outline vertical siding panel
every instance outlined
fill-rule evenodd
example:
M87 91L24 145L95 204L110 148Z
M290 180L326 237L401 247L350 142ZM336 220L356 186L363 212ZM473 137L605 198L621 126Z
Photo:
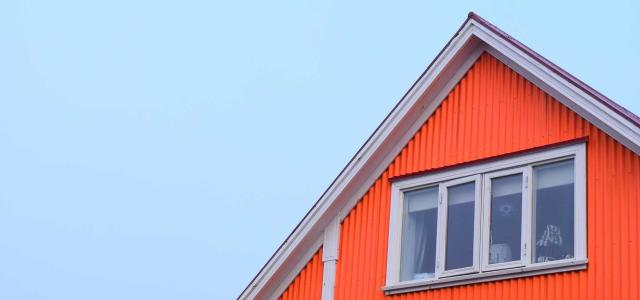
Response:
M307 286L306 284L302 284L300 285L296 285L296 289L294 295L296 296L295 299L300 299L307 294L305 289ZM307 282L309 281L307 277L308 271L309 268L305 268L300 274L301 282ZM314 267L313 266L313 258L310 262L310 268Z
M597 257L601 257L600 244L599 245L600 230L599 226L592 226L601 222L600 216L601 212L600 208L597 204L599 199L600 183L600 175L602 172L600 162L602 158L600 153L603 152L599 148L599 140L597 130L591 126L587 126L587 130L590 138L588 152L588 172L590 175L587 179L587 193L588 213L591 212L588 216L589 220L588 225L588 254L590 258ZM599 260L590 261L589 267L588 278L589 284L596 287L588 291L588 299L597 299L598 295L594 292L600 288L601 281L599 277Z
M557 130L556 121L558 117L558 101L556 101L550 97L545 93L544 94L545 100L549 107L549 113L547 123L549 124L548 128L549 127L547 135L547 139L544 143L552 143L556 140Z
M574 138L579 135L578 130L576 125L577 125L578 120L577 116L568 109L567 108L566 114L567 112L568 120L569 124L568 133Z
M638 229L640 222L634 221L640 219L640 206L638 203L640 196L639 188L637 183L640 182L640 176L637 175L640 173L640 159L631 152L627 150L628 156L632 157L631 158L629 173L626 177L628 178L628 184L626 186L631 187L629 195L627 198L630 203L629 215L628 218L630 223L629 228L630 232L629 249L631 253L629 270L629 281L633 283L633 285L629 287L629 295L628 299L636 299L640 298L638 291L638 287L634 285L638 279L638 270L640 267L640 260L637 254L640 243L640 232Z
M502 124L506 124L506 107L505 107L508 95L508 86L506 80L507 73L508 69L501 67L500 63L496 60L496 71L497 75L496 82L497 103L497 107L494 112L494 113L498 115L494 118L496 126L500 126L493 129L498 131L496 134L497 142L492 153L496 153L500 151L504 147L506 140L506 127Z
M459 138L460 140L460 129L461 125L460 112L460 100L462 91L465 84L466 79L462 78L461 82L458 85L454 94L454 98L452 102L451 115L452 130L451 139L451 146L448 152L450 153L452 162L455 163L459 161L460 154L459 151L450 151L453 149L457 149L458 143Z
M620 291L622 279L620 275L622 274L621 265L622 254L621 249L621 235L620 204L622 200L620 196L620 189L622 188L620 185L620 170L624 168L620 163L620 155L621 149L619 144L610 138L612 145L612 174L612 186L610 206L611 212L610 211L613 232L612 233L613 242L612 253L611 251L613 266L612 287L612 295L614 299L620 299Z
M378 267L377 277L378 275L377 286L382 286L386 281L386 277L387 245L386 241L388 229L389 204L387 191L388 183L386 180L388 173L384 172L379 180L380 184L380 193L377 201L379 202L380 210L379 220L381 220L379 227L378 241L379 241L377 246L378 250L377 263ZM381 294L380 290L377 290L379 295Z
M512 116L511 122L514 126L514 130L512 133L513 145L513 149L520 149L525 143L521 135L523 131L524 124L525 120L522 116L528 115L524 109L524 97L523 80L517 73L513 72L514 80L514 101L515 103L514 108L515 112Z
M294 284L292 287L291 296L290 294L291 299L300 299L299 290L301 286L302 283L306 282L302 276L301 275L303 275L305 269L304 268L300 275L300 280L300 284Z
M363 274L361 269L362 265L362 260L365 255L361 255L364 251L361 238L363 234L362 229L363 225L362 216L362 202L359 202L355 210L354 219L360 222L354 222L354 246L355 254L353 259L354 261L354 267L352 271L353 273L349 287L350 293L349 299L359 299L357 296L358 288L362 282L360 281Z
M505 151L510 151L513 149L512 144L513 142L512 133L514 126L513 117L514 113L510 113L509 110L516 110L517 106L514 100L515 96L514 89L514 75L509 69L505 69L506 73L506 77L507 83L506 85L507 97L506 97L502 112L505 116L504 124L513 124L512 126L506 126L504 134L504 146ZM509 285L505 285L505 287L508 290Z
M440 114L441 119L438 124L440 128L437 132L438 134L438 140L436 141L438 144L437 154L434 158L436 161L436 167L439 167L443 165L443 162L446 158L446 141L447 129L446 122L447 124L446 111L446 105L441 105L441 110L440 108L441 116Z
M588 209L594 213L589 220L589 224L600 224L602 221L602 210L599 204L601 188L600 184L601 180L601 175L603 172L601 162L604 158L598 131L595 127L589 126L591 140L589 141L592 151L587 152L592 159L589 166L589 177L593 183L588 189ZM603 295L596 292L602 290L602 285L603 281L600 275L600 261L596 260L590 263L591 272L589 272L590 277L589 282L596 287L589 293L590 299L597 299ZM589 226L590 230L593 234L587 246L592 245L592 249L590 257L602 257L602 250L600 238L602 235L602 226Z
M504 81L505 79L504 77L507 70L506 68L500 68L500 66L496 61L496 73L497 77L495 83L496 84L495 91L497 95L497 101L494 102L498 105L494 111L495 116L493 119L498 123L495 123L499 126L504 123L505 115L505 103L506 97ZM496 127L493 129L498 131L496 135L496 143L493 151L491 152L493 153L497 152L498 145L504 147L505 141L505 132L506 128L502 126L500 127Z
M379 236L380 228L379 224L380 218L373 218L372 221L372 225L370 233L371 238L370 245L373 245L370 259L373 260L368 263L371 265L370 275L369 273L370 281L369 286L373 286L377 284L377 275L379 272L377 263L380 259L376 259L380 254L376 245L380 245ZM379 216L380 214L379 206L380 204L380 199L379 195L380 191L380 181L379 179L374 183L372 197L373 201L372 206L372 217ZM375 296L377 291L372 289L366 289L369 291L370 295L369 299L373 299Z
M471 121L470 128L471 128L469 140L469 147L465 148L468 150L468 160L473 160L477 151L479 144L478 140L479 140L478 134L479 130L477 125L479 122L478 114L480 94L479 71L479 65L483 59L482 56L479 61L473 66L473 71L472 75L473 81L473 86L469 101L469 107L471 110Z
M352 287L357 296L353 299L365 299L363 294L366 283L367 277L367 260L370 255L360 255L358 261L358 272L360 273L356 281L356 285ZM358 244L362 252L369 251L365 250L366 244L366 240L368 233L368 224L369 226L368 211L369 202L370 198L368 193L364 199L361 203L361 227L360 231L361 233L359 237Z
M637 253L637 251L640 247L640 222L636 221L640 219L640 205L638 202L640 198L640 185L636 184L632 185L633 197L630 198L636 207L633 211L634 215L630 220L636 220L635 225L633 228L633 233L634 243L632 249L635 249L634 253ZM632 279L636 282L640 277L639 273L640 265L640 260L637 255L634 255L635 264L631 266ZM633 163L634 168L633 173L634 183L640 182L640 158L634 155L634 159L635 163ZM640 298L640 293L638 288L634 286L632 289L632 293L636 296L630 298L632 299L636 299Z
M482 112L486 119L487 124L481 124L481 126L489 126L486 128L493 128L490 130L486 130L483 128L485 145L484 150L485 151L481 154L483 157L487 156L491 156L492 151L492 147L495 143L495 131L490 132L496 128L494 123L496 115L493 109L496 102L496 98L495 95L496 91L495 80L496 82L494 67L496 62L490 59L488 69L488 73L486 79L487 81L486 88L488 96L485 100L485 104L484 111Z
M420 165L418 169L419 170L424 170L424 169L428 164L428 158L430 153L430 149L431 143L428 142L430 138L430 135L432 135L433 127L433 122L425 122L425 124L423 127L423 135L421 140L422 148L422 156L420 161Z
M375 256L376 258L375 248L369 248L370 255L366 257L367 259L365 263L364 270L366 273L366 281L363 286L363 290L365 297L362 299L372 299L374 291L366 287L375 285L373 269ZM375 216L375 184L374 187L369 193L369 199L367 212L368 214L367 227L366 244L371 244L375 245L377 242L375 239L374 229L375 225L373 216Z
M524 115L525 121L525 131L521 133L526 140L523 146L528 145L532 145L535 136L534 123L535 123L533 119L536 113L533 109L534 106L533 93L530 82L523 79L524 87L523 89L524 93L524 98L523 100L526 113Z
M444 139L443 144L443 148L441 164L442 166L446 162L451 160L452 154L447 150L452 148L452 129L453 125L451 119L452 107L455 101L455 93L456 89L454 88L451 93L446 100L447 104L443 106L443 125L445 129L445 134L443 137Z
M344 258L339 258L338 265L345 265L341 262L353 262L356 254L354 245L355 241L354 239L355 231L354 218L355 214L352 210L345 222L346 224L348 221L348 227L347 235L345 238L348 242L343 245L348 250ZM347 270L343 280L344 284L342 287L343 297L342 299L349 299L349 287L351 286L353 277L355 272L354 265L350 263ZM344 247L341 244L340 247Z
M629 173L630 163L631 163L628 159L627 153L624 148L620 147L621 157L621 175L619 180L621 187L620 203L619 206L621 226L621 241L620 239L621 260L623 265L631 263L631 257L629 254L629 250L631 246L629 243L629 234L630 230L629 225L629 218L632 205L628 200L630 195L629 189L624 189L625 186L629 186L630 182L628 181L630 172ZM629 278L630 274L629 269L622 266L621 269L621 285L620 289L622 298L629 298L630 295L629 290ZM624 209L626 205L628 209Z
M370 249L367 248L367 230L369 222L368 215L368 210L370 197L367 194L366 201L361 201L361 212L362 226L360 230L360 239L358 242L361 252L366 252L368 253ZM370 255L360 255L358 265L360 274L357 278L356 282L355 291L357 296L356 299L365 299L363 294L366 283L367 277L367 260Z
M547 115L547 104L544 100L540 98L540 90L536 88L532 83L528 82L529 87L532 94L531 102L530 107L535 113L535 117L532 117L531 121L532 135L532 144L537 145L541 144L540 141L541 132L547 132L547 125L546 120L544 120ZM536 122L536 117L540 123Z
M407 153L407 173L410 173L415 171L414 164L415 166L415 157L417 157L416 140L417 137L410 141L409 149Z
M435 113L432 117L427 120L427 134L423 142L424 144L425 142L426 150L424 164L421 168L423 170L428 169L428 167L433 165L433 160L435 149L434 126L435 128Z
M440 145L439 140L439 133L441 133L440 124L440 120L441 110L439 107L435 112L435 113L431 118L433 125L433 129L431 139L429 145L430 149L431 149L428 161L428 165L424 167L429 170L429 167L433 167L437 165L437 159L439 156L439 149Z
M308 299L312 300L321 298L322 276L323 269L322 258L322 248L320 248L309 261L278 299L284 300L295 299Z
M461 120L460 123L460 137L458 142L461 143L466 140L468 140L469 128L469 110L470 112L469 92L472 86L472 80L471 75L473 71L472 68L465 76L463 88L459 102L459 107L458 114ZM457 151L459 161L464 161L468 160L468 148L461 148Z
M351 232L350 240L353 253L352 253L350 262L352 263L351 265L349 274L350 274L348 282L346 288L346 294L345 299L354 299L354 287L356 287L358 283L356 277L361 275L359 261L359 259L361 256L359 245L359 231L361 223L359 219L360 213L360 209L361 205L357 205L352 214L349 218L353 218ZM396 167L400 164L396 164Z
M640 237L640 158L566 107L485 52L479 59L388 167L342 223L336 279L336 299L533 299L639 299L638 289L640 260L637 256ZM380 288L385 285L391 177L531 148L580 137L588 137L587 158L588 270L540 276L424 291L385 297ZM291 287L282 295L295 299L309 299L308 294L318 294L317 286L301 285L300 293L295 295L296 287ZM321 282L321 274L312 270L321 269L321 260L295 281Z
M423 144L426 126L426 123L421 126L416 136L416 153L417 151L415 162L414 160L414 165L412 169L414 171L420 170L423 165L424 157L424 147L423 149L424 143Z
M401 151L400 155L398 157L398 162L396 166L396 176L399 176L404 175L405 156L404 153L406 153L406 147L404 147Z
M598 225L606 230L608 237L612 237L611 226L610 210L612 201L603 201L603 199L611 200L611 187L609 184L605 184L600 187L604 193L602 199L599 199L600 201L603 213L603 221ZM603 262L614 271L611 259L611 249L613 246L614 239L610 239L612 243L602 248L604 252L603 257ZM605 278L603 288L603 297L607 297L611 295L612 275L614 274L607 274L610 276L602 276ZM604 135L602 135L602 139L605 146L605 157L610 158L612 157L611 148L611 144L608 138ZM611 163L609 163L604 165L606 174L612 174ZM606 271L602 267L600 271Z
M463 119L462 120L463 111L461 108L461 101L462 95L464 91L466 83L466 77L467 76L463 77L458 85L456 94L453 102L452 113L453 126L452 133L452 149L456 149L459 145L459 141L462 140L461 131ZM453 151L449 150L452 156L452 161L455 163L461 161L461 151Z
M343 280L345 283L343 287L344 299L349 299L349 287L352 286L352 279L355 272L353 264L354 258L356 254L355 252L354 239L355 231L353 219L355 215L355 211L352 211L349 215L345 220L345 223L349 223L348 229L346 233L348 235L344 238L349 242L340 246L348 250L346 256L338 261L338 265L341 266L346 265L347 267L345 278ZM344 262L351 262L348 265Z
M449 141L451 134L450 130L451 126L449 120L449 109L448 109L451 104L451 100L452 96L451 95L441 104L442 110L442 127L441 131L442 133L440 139L441 140L440 145L439 154L437 158L438 160L438 166L444 165L444 161L449 160L449 153L445 150L449 149Z

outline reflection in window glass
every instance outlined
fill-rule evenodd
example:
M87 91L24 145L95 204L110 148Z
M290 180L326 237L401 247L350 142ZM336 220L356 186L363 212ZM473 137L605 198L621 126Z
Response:
M450 270L473 266L474 234L475 189L475 182L470 182L464 184L448 187L446 243L445 269Z
M435 277L436 248L438 203L438 187L429 188L412 191L405 193L405 199L403 223L401 265L400 280L403 281Z
M521 254L520 248L521 244L522 208L522 174L517 174L503 177L493 178L491 182L491 204L489 250L489 264L503 263L520 260Z
M534 178L533 217L533 262L537 263L572 258L574 257L574 160L567 160L533 168Z

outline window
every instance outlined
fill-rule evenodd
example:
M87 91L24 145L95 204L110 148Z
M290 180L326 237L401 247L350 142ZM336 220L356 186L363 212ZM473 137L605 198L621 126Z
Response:
M574 165L573 159L559 162L533 167L534 179L533 213L532 228L533 262L539 263L573 258L574 253Z
M414 279L431 278L435 276L436 259L437 222L438 216L438 187L431 187L405 193L406 204L405 207L403 229L401 280L405 281Z
M442 276L449 276L477 271L477 244L479 240L478 234L479 214L480 203L477 204L480 178L477 176L474 177L455 180L442 184L442 191L444 200L443 221L446 225L443 229L445 231L443 240L444 254Z
M525 237L528 235L524 232L526 221L526 216L524 212L526 208L525 187L527 186L525 172L526 168L517 168L508 170L485 174L485 197L484 218L486 222L484 230L485 234L483 248L489 252L484 258L483 262L484 270L492 270L504 268L522 266L523 253L526 246Z
M586 249L585 144L576 144L492 161L395 181L392 186L391 206L386 293L395 293L436 287L578 269L586 267Z

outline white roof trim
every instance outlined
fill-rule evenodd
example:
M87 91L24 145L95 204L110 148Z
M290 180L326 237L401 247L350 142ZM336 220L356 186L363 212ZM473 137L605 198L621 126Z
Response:
M315 252L326 228L334 217L344 218L410 139L444 99L446 95L466 72L481 53L487 51L532 82L636 153L640 155L640 128L554 72L489 28L470 17L428 68L399 102L329 187L286 240L237 299L269 299L280 296L276 294L293 279Z

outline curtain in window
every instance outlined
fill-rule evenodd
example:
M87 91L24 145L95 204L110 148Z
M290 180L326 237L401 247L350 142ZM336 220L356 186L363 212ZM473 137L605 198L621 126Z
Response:
M402 281L432 277L435 272L435 258L437 227L437 189L432 188L423 190L414 191L406 193L407 204L405 214L403 230L401 276Z

